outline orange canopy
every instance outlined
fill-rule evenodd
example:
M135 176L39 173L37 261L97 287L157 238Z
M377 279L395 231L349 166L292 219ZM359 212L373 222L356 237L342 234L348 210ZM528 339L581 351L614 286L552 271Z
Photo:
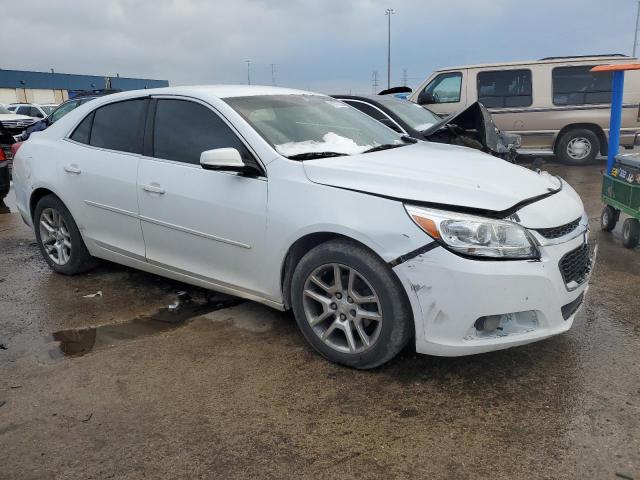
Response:
M636 70L640 70L640 63L631 63L629 64L621 64L605 65L601 65L593 67L590 71L592 72L615 71Z

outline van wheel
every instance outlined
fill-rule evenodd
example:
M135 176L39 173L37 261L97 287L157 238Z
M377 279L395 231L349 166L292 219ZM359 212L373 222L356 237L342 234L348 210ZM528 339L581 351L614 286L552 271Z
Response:
M399 353L413 335L413 316L405 290L397 277L388 265L372 252L352 241L346 240L333 240L318 246L306 254L297 265L292 277L291 294L292 306L298 326L309 343L323 356L331 361L358 369L369 369L384 364Z
M573 165L584 165L592 163L600 151L600 141L597 135L592 130L586 129L573 129L562 135L556 144L555 153L559 161L566 164Z
M96 266L97 260L91 256L84 243L77 226L69 211L59 198L53 195L47 195L39 200L35 208L33 219L37 243L44 258L52 270L60 274L72 275L84 272Z
M622 242L624 247L632 249L636 247L640 240L640 223L637 219L633 218L628 218L623 222Z

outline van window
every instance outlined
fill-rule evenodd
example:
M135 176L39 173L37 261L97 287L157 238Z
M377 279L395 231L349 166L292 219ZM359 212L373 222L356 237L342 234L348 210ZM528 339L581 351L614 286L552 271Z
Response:
M113 150L132 153L142 153L142 132L147 103L147 99L136 99L114 103L98 108L95 112L90 138L90 145Z
M526 107L532 105L532 89L531 70L510 70L488 71L479 72L477 76L478 101L488 108L521 107Z
M424 89L423 94L429 100L425 103L433 104L448 103L455 103L460 102L461 94L462 74L459 72L450 72L441 74L431 81Z
M213 111L200 104L189 101L168 99L158 101L155 116L153 139L153 157L195 164L199 164L201 153L208 150L227 147L236 148L240 153L241 157L246 164L257 166L256 162L242 142L226 123Z
M587 104L610 103L611 99L612 76L611 72L593 72L588 71L594 66L574 66L570 67L555 67L552 72L553 94L553 101L554 105L582 105Z

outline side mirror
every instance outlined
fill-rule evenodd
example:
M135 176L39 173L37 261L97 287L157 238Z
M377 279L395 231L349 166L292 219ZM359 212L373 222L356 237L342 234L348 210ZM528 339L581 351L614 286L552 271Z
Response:
M418 104L423 105L432 104L436 103L434 98L432 94L427 92L423 90L419 95L418 98Z
M212 170L218 170L242 172L246 170L246 166L242 159L238 150L234 148L219 148L202 152L200 158L200 163L203 169Z

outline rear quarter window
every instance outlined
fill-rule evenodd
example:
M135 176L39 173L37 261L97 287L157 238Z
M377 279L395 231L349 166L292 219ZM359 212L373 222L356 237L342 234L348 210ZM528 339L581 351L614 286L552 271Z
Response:
M134 99L106 105L95 110L90 137L90 145L97 147L129 153L142 153L144 120L146 113L147 99Z

